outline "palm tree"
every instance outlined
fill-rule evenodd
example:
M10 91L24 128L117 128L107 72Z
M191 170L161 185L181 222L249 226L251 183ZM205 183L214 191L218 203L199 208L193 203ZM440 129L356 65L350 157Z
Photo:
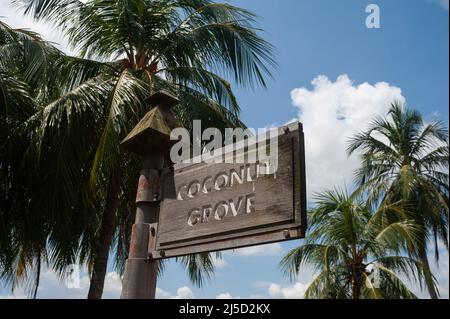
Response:
M422 264L415 259L400 255L403 249L414 245L417 239L418 226L412 221L407 219L408 214L398 209L397 205L381 205L379 209L374 212L371 208L371 204L364 201L361 197L354 194L349 196L345 192L337 191L328 191L315 196L316 204L309 217L310 227L304 245L294 249L288 253L280 263L283 270L292 278L296 277L302 266L309 266L319 273L307 289L305 293L305 298L354 299L376 299L383 298L406 299L416 298L401 279L403 277L410 280L421 282L424 270ZM392 222L397 219L400 214L405 220Z
M30 115L34 113L35 103L27 83L17 77L14 70L8 67L4 60L0 58L0 166L0 191L1 195L0 208L0 279L13 282L15 278L13 268L15 250L12 241L10 229L12 225L12 217L9 213L9 208L11 204L10 196L13 188L17 186L13 177L16 172L10 167L13 163L12 159L7 156L8 150L4 142L15 125L27 119ZM5 46L11 46L18 42L20 37L24 35L12 29L7 25L0 21L0 50L2 51Z
M362 162L361 167L356 173L356 181L362 191L367 191L373 202L381 200L393 203L401 200L407 209L414 212L413 220L421 227L420 241L408 251L414 256L420 259L425 266L426 283L431 297L435 300L439 294L434 285L427 254L429 241L434 241L436 262L439 260L439 240L448 249L449 197L449 177L448 173L449 163L449 140L448 131L441 122L425 124L420 114L415 110L409 109L399 103L393 103L387 117L374 120L369 129L356 135L351 140L347 153L352 154L357 151L362 151Z
M33 209L36 197L29 187L32 177L36 177L35 172L31 167L26 168L22 166L26 146L33 135L31 125L27 130L23 130L23 125L38 111L40 102L46 99L51 92L42 85L46 76L47 64L47 57L58 52L37 34L31 31L22 29L14 29L0 20L0 155L0 187L1 191L0 218L0 279L10 283L13 288L20 283L27 282L31 296L36 296L41 266L41 257L45 256L45 246L49 235L44 224L45 212L38 212Z
M101 213L85 227L79 249L75 250L81 260L90 263L92 274L89 298L101 298L108 257L112 242L116 247L118 269L122 269L126 254L133 208L132 204L136 185L135 176L139 162L119 147L119 143L148 110L143 101L154 92L164 88L182 100L175 113L187 128L193 119L201 119L205 125L223 128L227 126L244 126L238 119L239 106L229 83L223 77L231 75L237 84L243 86L266 85L266 77L270 75L270 67L275 65L271 46L261 38L254 26L254 15L243 9L207 0L96 0L87 1L67 0L18 0L26 13L37 19L50 21L66 35L73 48L80 52L81 58L65 59L61 62L58 83L62 94L45 106L40 115L40 129L33 147L37 154L42 154L42 136L59 136L81 137L85 142L70 145L71 151L77 154L76 160L60 159L56 176L62 181L70 179L74 166L82 181L85 176L79 170L90 174L81 196L91 203L91 212L101 207ZM186 258L191 278L198 283L203 282L197 274L202 263L206 273L210 272L212 261L208 258ZM61 196L73 200L72 190L79 188L79 184L70 185L66 181ZM60 143L60 155L64 157L66 145ZM83 121L87 123L86 127L79 126Z
M60 84L70 82L74 85L83 78L73 79L69 72L75 64L82 69L89 61L68 57L30 30L14 29L0 20L0 132L1 136L0 175L1 198L0 215L0 278L10 284L13 289L20 284L25 284L31 296L36 297L42 265L49 266L62 276L66 266L77 262L80 243L86 243L89 233L86 226L96 223L94 206L88 197L84 187L89 178L89 154L93 152L93 147L89 146L93 136L77 134L82 130L92 131L94 120L93 112L87 114L85 119L76 118L71 121L70 130L66 120L57 123L49 121L54 117L48 112L60 112L60 116L84 105L72 94L65 97L69 107L64 110L47 107L61 96L67 87ZM93 82L79 89L86 90L92 88ZM73 146L82 145L83 152L79 152L79 148ZM62 178L62 172L66 173L66 178Z

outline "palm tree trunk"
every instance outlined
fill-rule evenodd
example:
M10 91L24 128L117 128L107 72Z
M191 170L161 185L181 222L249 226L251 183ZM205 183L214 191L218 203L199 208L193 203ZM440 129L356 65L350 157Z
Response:
M427 252L425 248L419 248L420 251L418 252L419 256L419 258L424 267L425 283L427 287L431 299L439 299L438 292L436 289L434 282L432 273L431 271L429 262Z
M352 299L360 299L361 283L362 282L358 279L356 277L353 281L352 286Z
M118 204L119 186L117 175L112 175L109 182L105 207L102 217L102 220L98 245L95 254L93 262L93 269L91 277L88 299L100 299L103 293L105 276L106 276L108 257L111 244L115 228L116 212Z
M362 275L359 270L360 266L354 263L353 262L352 269L352 278L353 276L352 283L352 299L360 299L361 287L361 279ZM354 246L354 256L356 256L356 246Z
M33 299L37 299L37 294L40 283L41 267L41 259L40 252L38 253L37 264L36 275L33 292Z

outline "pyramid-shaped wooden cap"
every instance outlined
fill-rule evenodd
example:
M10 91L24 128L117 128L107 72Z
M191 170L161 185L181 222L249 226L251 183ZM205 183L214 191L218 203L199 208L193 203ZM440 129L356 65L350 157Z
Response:
M166 107L170 109L176 105L180 102L179 99L172 95L168 92L166 91L159 91L151 96L147 99L147 103L152 106L161 106Z
M161 151L165 153L169 151L171 147L176 141L170 141L170 137L171 131L176 128L181 126L174 116L170 109L178 103L178 99L165 92L158 92L150 97L147 101L150 105L154 106L133 129L121 143L128 151L139 154L148 154L154 151Z

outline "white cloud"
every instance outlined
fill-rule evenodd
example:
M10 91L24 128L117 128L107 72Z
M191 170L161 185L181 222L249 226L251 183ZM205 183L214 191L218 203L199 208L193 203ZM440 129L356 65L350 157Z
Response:
M90 279L87 273L83 270L79 283L79 288L68 288L65 283L56 273L49 269L44 269L41 274L40 283L37 296L40 299L85 299L87 296L89 288ZM121 279L118 273L114 272L108 272L105 278L105 283L103 295L103 299L116 299L120 298L121 288L122 288ZM22 299L27 297L26 290L22 287L18 287L13 294L4 297L13 298L18 298Z
M194 299L195 297L194 293L192 291L189 287L185 286L187 287L182 287L177 289L177 296L174 298L179 299Z
M449 299L449 254L445 249L441 249L440 254L439 265L434 261L434 257L433 253L429 253L429 258L431 266L431 270L436 278L439 292L440 292L440 297L444 299ZM420 298L429 299L430 297L425 286L423 290L416 284L414 285L410 284L412 291ZM442 244L440 247L444 247Z
M196 299L196 298L193 292L189 287L185 286L177 289L177 291L175 295L167 291L160 288L156 288L156 299Z
M173 299L195 299L195 296L191 289L189 287L185 286L177 289L177 295L170 298Z
M215 267L218 268L223 268L229 266L228 262L227 262L223 256L219 257L217 257L214 253L212 256L212 260Z
M312 90L304 87L295 89L291 92L292 103L299 109L299 120L304 124L306 156L307 187L310 195L317 192L337 186L351 185L353 180L353 171L359 166L359 160L357 156L348 158L346 151L348 139L357 132L366 128L371 119L377 116L386 114L392 102L396 100L404 103L405 99L402 95L401 89L385 82L380 82L375 84L363 83L357 85L345 74L338 77L335 83L323 75L317 77L311 82Z
M215 299L222 299L226 300L237 299L242 299L242 297L238 296L234 296L231 294L227 292L228 293L221 293L215 297L217 298ZM255 294L252 294L247 297L243 298L246 299L269 299L268 295L266 294L259 293Z
M259 288L265 288L269 298L274 299L302 299L304 296L304 294L307 289L309 285L298 281L291 285L281 285L277 283L259 283Z
M158 287L156 289L156 299L170 299L171 297L171 296L170 292L164 290Z
M223 293L219 294L216 298L217 299L240 299L240 297L234 297L229 293Z
M228 251L227 254L233 254L239 256L268 256L279 255L283 253L283 251L282 247L280 243L276 243L272 244L256 246L255 246L238 249L234 251Z
M82 276L81 275L79 288L68 288L62 280L52 271L46 268L42 273L37 297L40 299L84 299L87 297L90 281L89 277L85 271ZM108 272L105 278L105 283L103 295L103 299L116 299L120 298L122 287L122 282L118 273L113 271L114 272ZM196 298L193 292L188 286L177 288L176 295L157 287L156 292L156 299L194 299ZM19 287L13 294L7 295L0 295L0 299L26 299L27 295L23 288Z
M68 48L68 44L60 32L57 31L47 23L39 22L36 21L29 16L24 16L20 10L16 6L10 5L11 1L5 0L0 0L0 18L2 21L15 28L29 29L40 34L47 40L52 42L60 49L68 53L72 52Z

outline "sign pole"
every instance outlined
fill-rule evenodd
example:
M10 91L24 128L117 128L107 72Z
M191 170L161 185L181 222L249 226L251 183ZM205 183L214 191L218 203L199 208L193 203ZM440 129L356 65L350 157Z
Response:
M226 149L218 155L222 158L228 155L246 157L253 161L230 163L216 162L190 163L179 163L168 169L164 165L170 162L169 157L171 146L179 141L171 141L170 136L173 129L180 126L170 109L180 101L166 92L159 92L148 98L148 103L153 107L121 143L127 150L143 156L136 198L136 218L132 230L129 257L126 262L121 299L154 299L157 279L157 260L162 259L250 246L303 238L306 230L306 194L304 150L304 136L301 123L293 123L279 129L269 138L265 135L258 139L258 145L243 145L228 153ZM271 158L265 156L268 149L276 151Z
M150 253L155 248L161 198L161 178L167 154L171 147L170 130L179 126L169 109L179 101L166 92L159 92L149 98L148 103L154 107L140 122L124 140L121 144L130 151L143 156L136 198L136 213L135 222L132 229L129 256L126 262L122 288L121 299L155 299L157 277L157 261L153 259Z
M157 217L159 213L159 201L147 200L142 196L142 191L147 192L151 192L146 181L151 181L150 177L157 177L160 170L163 168L164 158L161 153L155 153L145 157L142 163L139 187L137 196L135 224L133 225L128 259L126 265L121 298L124 299L155 299L157 275L157 266L156 261L148 258L148 246L150 236L155 233L151 226L157 222Z

